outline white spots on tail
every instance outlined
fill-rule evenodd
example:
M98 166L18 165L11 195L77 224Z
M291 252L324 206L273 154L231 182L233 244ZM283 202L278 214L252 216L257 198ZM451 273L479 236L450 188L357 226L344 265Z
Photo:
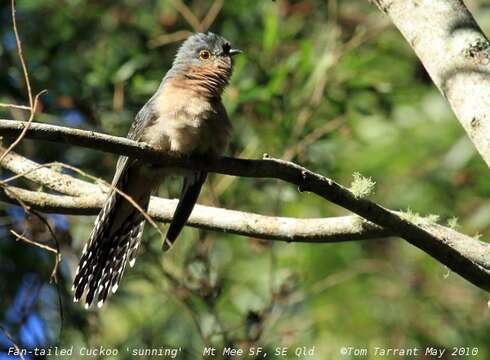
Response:
M82 252L82 259L78 267L73 288L75 292L75 302L81 301L86 309L90 309L92 302L99 308L103 306L109 293L114 294L117 290L127 264L133 267L135 263L136 250L139 246L143 230L144 218L137 212L125 213L120 211L129 211L124 207L120 208L120 203L116 194L112 193L97 218L89 240L85 245ZM126 220L119 223L113 221L116 214L120 217L127 216ZM139 205L146 209L150 195ZM126 193L133 194L134 189L125 188ZM124 189L125 182L118 185Z

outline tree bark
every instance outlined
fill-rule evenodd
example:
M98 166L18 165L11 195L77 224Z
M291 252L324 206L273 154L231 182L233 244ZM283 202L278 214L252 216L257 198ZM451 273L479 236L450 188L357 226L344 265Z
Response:
M442 95L446 97L454 113L483 159L490 167L490 44L471 14L462 1L458 0L372 0L392 21L413 49Z

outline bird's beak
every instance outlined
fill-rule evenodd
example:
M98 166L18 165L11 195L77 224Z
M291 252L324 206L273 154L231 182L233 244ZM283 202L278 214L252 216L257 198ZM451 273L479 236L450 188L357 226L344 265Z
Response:
M239 49L230 49L229 51L229 55L232 57L239 54L243 53L243 51Z

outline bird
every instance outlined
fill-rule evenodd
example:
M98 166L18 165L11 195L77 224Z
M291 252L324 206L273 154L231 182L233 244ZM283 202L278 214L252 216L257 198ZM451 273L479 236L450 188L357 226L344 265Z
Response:
M223 37L211 32L194 34L187 38L179 48L171 66L154 94L138 112L128 132L127 138L148 144L162 152L179 156L202 155L213 157L222 155L227 147L231 132L231 124L222 100L222 95L231 78L233 67L233 57L243 51L231 47L230 42ZM141 210L147 210L151 195L155 193L159 185L170 173L161 170L157 171L149 164L131 157L119 156L110 191L104 204L96 219L92 232L83 250L73 282L74 302L85 301L85 308L89 308L96 301L98 307L102 307L109 294L116 292L127 265L134 266L145 223L145 215ZM177 206L166 235L164 249L170 248L178 236L190 215L207 176L207 172L200 170L183 170L175 174L183 177L182 188ZM135 203L142 209L136 208Z

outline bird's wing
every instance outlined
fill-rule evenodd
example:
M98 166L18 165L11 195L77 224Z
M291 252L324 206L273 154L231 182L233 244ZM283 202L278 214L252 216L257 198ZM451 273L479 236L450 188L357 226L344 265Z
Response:
M145 129L153 122L157 120L159 117L155 110L154 104L156 100L161 94L166 82L170 79L172 74L172 70L169 70L162 80L157 91L153 95L138 112L133 121L127 135L127 138L136 141L140 141Z
M155 112L153 106L153 100L155 96L153 96L140 110L135 117L128 132L127 137L129 139L137 141L140 141L146 127L150 125L154 121L159 117ZM118 182L121 175L132 162L133 161L129 161L127 156L119 156L117 164L115 173L113 179L112 185L115 186Z
M102 306L110 291L115 292L128 262L132 267L141 239L145 220L142 213L132 204L115 191L111 190L105 203L96 220L94 228L82 254L73 285L75 292L75 301L80 300L85 292L85 302L88 308L97 297L97 306ZM112 185L127 195L143 209L147 209L153 187L157 185L148 180L141 172L141 162L121 155L118 160ZM156 116L147 103L136 117L129 132L128 137L136 140L140 138L144 129Z

